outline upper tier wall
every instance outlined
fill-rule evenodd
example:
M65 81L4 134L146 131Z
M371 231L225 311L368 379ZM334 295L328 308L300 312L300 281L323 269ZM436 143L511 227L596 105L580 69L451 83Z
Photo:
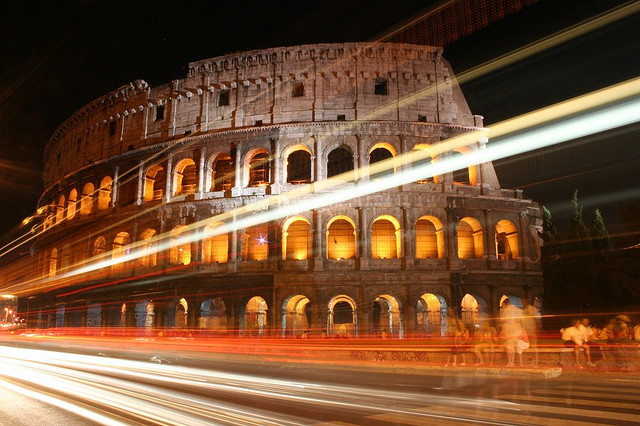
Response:
M441 56L442 48L403 44L344 43L340 44L318 44L250 51L190 63L188 77L153 88L141 79L126 85L92 102L74 114L59 127L48 142L44 158L44 178L46 187L66 175L102 159L189 134L213 132L217 130L284 123L346 120L420 121L482 127L481 118L472 115L457 83L450 65Z

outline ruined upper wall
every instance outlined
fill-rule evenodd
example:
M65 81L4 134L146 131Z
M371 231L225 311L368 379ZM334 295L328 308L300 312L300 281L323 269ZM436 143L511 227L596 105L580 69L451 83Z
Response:
M232 54L190 63L187 77L153 88L141 79L126 85L85 106L62 124L52 136L45 151L45 187L66 175L102 159L187 135L254 126L276 125L283 123L361 120L423 122L482 127L481 119L472 115L456 82L450 65L442 57L442 48L403 44L344 43L340 44L318 44L257 50Z

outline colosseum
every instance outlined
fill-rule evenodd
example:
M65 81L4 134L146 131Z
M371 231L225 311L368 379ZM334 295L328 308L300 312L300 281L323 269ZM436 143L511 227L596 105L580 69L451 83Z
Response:
M44 152L44 191L37 206L43 221L31 248L31 271L14 290L32 328L79 327L97 328L190 329L239 336L296 336L305 333L360 337L384 333L396 337L440 335L447 310L455 311L469 326L498 314L503 298L540 300L542 293L539 232L542 224L540 207L517 190L501 188L491 162L474 163L472 154L485 149L482 117L472 114L441 48L404 44L343 43L294 46L237 53L190 63L187 76L155 88L138 79L86 105L65 121L52 136ZM454 160L463 165L456 170L439 167Z

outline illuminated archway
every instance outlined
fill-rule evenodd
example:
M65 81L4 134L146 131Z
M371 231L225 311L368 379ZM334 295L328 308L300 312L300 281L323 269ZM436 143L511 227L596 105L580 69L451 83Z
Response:
M478 172L477 165L471 164L466 160L467 155L472 152L469 148L463 147L459 147L454 150L451 155L451 160L456 160L461 159L466 166L456 170L452 174L454 183L460 184L473 185L477 185L477 178Z
M269 252L268 229L267 224L259 224L259 225L246 229L245 234L243 252L245 259L252 261L260 261L267 260Z
M442 296L431 293L424 293L418 300L416 307L416 319L417 329L423 331L427 336L434 337L439 337L443 335L446 325L446 320L445 322L447 306L445 300Z
M435 163L438 161L437 152L431 145L427 144L419 143L414 146L413 150L420 152L415 152L411 154L413 159L412 162L412 167L419 167L425 165L430 165ZM428 183L430 182L439 183L443 180L440 175L436 175L432 176L425 175L424 177L416 182L420 183Z
M286 182L294 184L302 184L311 182L311 150L305 145L297 145L285 151L286 159Z
M184 225L177 225L171 232L170 257L170 263L174 265L187 265L191 263L191 243L187 238L186 242L182 240L184 236L183 234L186 228Z
M166 173L163 167L159 165L154 165L146 173L144 181L144 201L161 200L164 194L166 183Z
M484 237L482 227L479 221L470 217L465 217L459 222L457 230L458 252L458 258L462 259L471 258L482 258L484 254Z
M139 261L141 266L146 267L156 266L157 260L156 244L153 239L156 234L155 229L147 228L141 233L139 238L140 242L139 250L141 251L141 255Z
M182 329L187 327L188 308L188 304L186 299L182 298L177 301L170 304L169 318L167 318L169 325L177 329Z
M395 162L396 153L395 149L391 144L385 143L377 143L369 149L369 167L376 163L383 162L387 160L392 160L388 167L385 166L385 170L375 171L379 168L377 167L370 168L370 177L372 178L381 177L394 174L396 170L396 160Z
M416 222L415 231L416 252L415 254L416 258L444 258L444 235L443 226L440 220L433 216L423 216Z
M210 184L211 191L223 191L228 190L234 185L235 175L235 166L230 155L226 153L221 153L216 156L212 162L211 173L211 186Z
M345 337L357 336L357 324L356 305L353 299L345 295L338 295L331 299L328 305L328 311L329 309L327 325L328 329L327 334L347 338Z
M69 194L68 200L67 203L67 219L69 220L74 218L76 213L77 203L77 191L76 189L72 189Z
M310 301L305 295L292 295L283 302L282 311L282 336L296 336L311 329L311 322Z
M202 261L211 263L213 262L224 263L228 262L229 241L229 237L227 233L221 231L225 230L224 223L220 222L215 222L207 225L204 229L204 238L202 241Z
M93 203L94 185L91 183L86 183L83 188L80 204L80 215L86 215L91 214L93 209Z
M105 238L101 236L102 237L97 237L95 241L94 242L92 255L95 257L102 255L106 252L106 248L107 244Z
M461 307L462 321L467 327L473 330L479 330L481 323L488 318L486 318L488 312L487 309L487 305L485 300L476 294L471 294L467 293L463 298L460 305Z
M201 307L201 316L199 322L199 328L212 330L219 332L226 332L227 330L226 306L222 298L218 297L208 299L202 302Z
M63 221L65 217L65 211L66 203L65 196L61 195L58 200L58 202L56 208L56 223L59 223Z
M385 294L377 296L373 303L372 310L373 330L375 335L387 335L392 337L403 338L403 328L401 310L400 305L396 298L390 295Z
M356 257L356 229L355 224L348 216L336 216L329 221L327 225L327 259L349 259Z
M100 181L100 186L98 191L97 210L104 210L109 208L111 203L112 191L112 179L110 176L106 176Z
M256 296L249 300L245 306L245 310L243 318L243 326L242 331L244 335L251 336L261 336L266 332L267 324L267 315L268 307L266 302L262 297Z
M191 158L184 158L176 163L174 170L172 185L173 185L173 195L186 195L195 193L197 188L196 169L196 164Z
M269 152L265 149L255 149L246 154L244 166L244 186L254 187L257 186L265 186L269 184L270 180L270 161Z
M121 269L125 266L121 259L128 251L128 247L127 247L130 242L129 235L127 232L119 232L114 239L112 246L112 251L113 269Z
M495 231L496 253L497 259L504 260L509 260L518 259L519 257L518 234L516 226L509 220L501 220L496 224Z
M310 256L311 244L311 225L307 219L298 216L287 219L283 224L282 253L283 259L291 259L302 260L306 259Z
M58 252L57 248L52 248L50 253L49 262L49 277L53 277L57 274L58 262Z
M371 234L371 242L372 258L377 259L396 258L401 257L401 241L402 243L400 224L393 216L383 215L376 218L372 225Z
M136 326L141 328L150 329L154 326L155 311L155 307L152 301L141 301L136 305L135 312Z

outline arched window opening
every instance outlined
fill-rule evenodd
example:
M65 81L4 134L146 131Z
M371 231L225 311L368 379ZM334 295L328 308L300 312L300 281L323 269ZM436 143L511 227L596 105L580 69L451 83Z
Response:
M353 223L343 218L337 218L329 223L327 230L327 258L332 259L348 259L356 257L356 234L355 227Z
M282 318L282 330L283 336L300 336L304 333L308 332L311 328L311 307L309 299L303 295L295 295L290 297L283 303Z
M479 323L479 305L478 301L475 297L470 294L466 294L463 298L461 302L462 321L468 328L469 326L473 327Z
M181 298L176 305L174 313L175 317L173 323L174 328L182 329L187 326L188 306L187 299Z
M174 195L186 195L195 193L197 188L196 169L195 162L191 159L183 159L176 164L173 182L173 191Z
M342 295L334 297L329 304L328 334L343 338L347 338L355 335L357 330L356 309L355 302L347 296Z
M53 277L56 275L58 266L58 253L57 248L52 248L51 251L49 259L49 277Z
M374 300L373 305L372 317L373 321L373 331L375 335L383 337L390 337L403 338L403 331L400 306L396 298L389 295L380 295Z
M481 258L484 254L483 230L479 222L473 218L465 217L459 222L457 230L458 250L458 256L460 259L473 258Z
M166 173L163 167L156 165L149 169L145 176L144 189L144 201L148 201L159 200L163 197L166 184Z
M234 183L235 177L235 167L229 154L221 154L216 159L213 165L211 191L223 191L230 190Z
M213 330L219 332L226 332L227 328L226 306L222 298L216 296L215 298L204 300L201 305L201 316L199 320L199 328Z
M401 241L400 236L400 228L396 221L386 217L383 217L376 219L372 226L371 245L372 251L372 258L381 259L395 258L400 257L400 245Z
M249 186L263 186L268 185L270 177L269 170L269 155L265 152L259 152L252 156L249 162Z
M119 232L114 239L112 246L112 251L113 269L123 269L125 265L122 258L124 255L128 253L129 235L127 232Z
M224 223L218 222L207 225L204 230L203 249L203 261L211 263L215 262L222 263L227 263L228 261L229 238L227 232L221 232Z
M98 193L97 210L104 210L109 208L111 203L112 191L112 178L109 176L105 176L101 181Z
M311 247L311 225L305 220L299 219L285 224L283 228L283 258L289 260L293 259L298 260L303 260L309 258Z
M58 200L58 202L56 208L56 223L59 223L63 221L65 217L65 206L66 202L65 197L64 195L61 195Z
M106 239L103 237L97 237L94 243L92 256L99 256L105 253L106 251Z
M331 151L328 156L327 161L327 178L329 178L349 172L353 172L354 168L354 159L352 151L348 147L343 145ZM344 177L344 180L349 180L353 178L352 174Z
M80 210L80 215L88 215L92 213L93 207L93 201L94 185L91 183L86 183L83 188L80 204L81 205Z
M77 199L77 190L73 188L70 192L67 204L67 219L70 220L74 218L76 213Z
M499 260L511 260L518 259L519 255L518 238L517 228L510 220L500 220L496 225L495 231L496 249L496 255Z
M171 233L170 256L170 263L174 265L187 265L191 263L191 243L188 239L184 240L185 235L183 233L185 229L185 225L178 225Z
M267 315L268 307L266 301L261 297L256 296L250 299L245 307L244 321L243 333L248 336L255 336L260 337L265 333L267 325Z
M416 258L444 258L444 235L442 223L436 218L432 216L425 216L417 221L415 229L416 237Z
M154 323L155 312L155 308L154 304L150 301L142 301L137 304L135 308L135 312L136 326L141 328L150 329L153 327Z
M380 147L374 149L370 152L369 163L370 167L371 166L376 163L391 159L395 156L386 148ZM373 178L382 177L394 174L394 166L392 163L389 167L384 170L377 171L375 166L371 170L370 177Z
M419 144L414 147L414 151L411 153L412 157L412 168L425 168L426 171L431 170L432 164L436 163L437 159L431 146L427 144ZM434 176L429 172L425 172L424 177L416 182L422 184L429 183L438 183L441 181L440 176Z
M142 253L141 257L139 259L140 265L144 267L151 267L156 266L157 262L157 256L156 243L152 240L156 233L155 229L147 228L140 235L140 243L141 241L140 249Z
M440 337L443 332L444 311L446 310L446 303L442 297L431 293L424 293L417 302L416 310L417 314L417 325L419 330L423 330L427 336L434 337Z
M268 235L268 228L266 224L261 224L247 229L245 235L243 252L247 260L254 261L262 261L268 259L269 246Z
M468 166L466 166L453 171L452 176L453 174L453 182L458 184L462 184L469 185L470 183L469 171ZM464 154L456 151L451 154L451 160L461 160L466 158Z
M297 150L290 154L287 159L287 182L294 184L303 184L311 182L311 157L310 153L304 150Z

